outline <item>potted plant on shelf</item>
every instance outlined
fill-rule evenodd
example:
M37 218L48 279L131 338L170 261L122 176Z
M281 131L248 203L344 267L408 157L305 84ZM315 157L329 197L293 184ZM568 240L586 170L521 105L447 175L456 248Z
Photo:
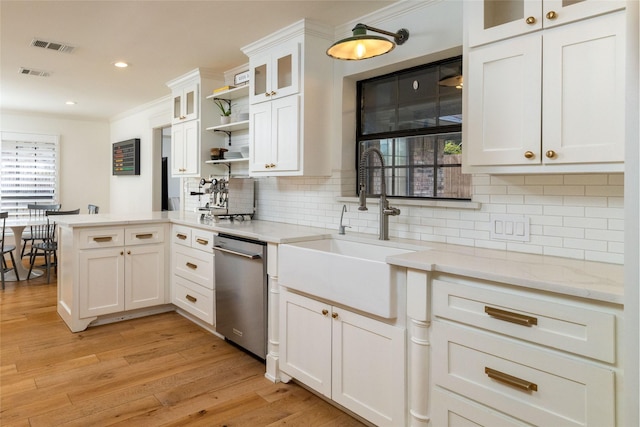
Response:
M221 124L226 124L230 123L231 108L231 104L226 102L222 100L215 100L215 104L219 109L221 113Z

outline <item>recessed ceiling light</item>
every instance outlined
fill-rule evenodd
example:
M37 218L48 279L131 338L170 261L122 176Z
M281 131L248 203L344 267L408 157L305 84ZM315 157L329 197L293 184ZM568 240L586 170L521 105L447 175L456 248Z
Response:
M66 101L65 104L68 105L75 105L78 103L74 101Z
M129 66L129 64L125 62L121 61L119 61L112 64L116 67L121 68L125 68Z

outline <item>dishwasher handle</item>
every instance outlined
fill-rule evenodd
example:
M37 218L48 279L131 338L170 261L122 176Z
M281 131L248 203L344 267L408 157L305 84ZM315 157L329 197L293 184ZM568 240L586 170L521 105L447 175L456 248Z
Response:
M249 254L241 252L231 250L223 248L219 246L214 246L213 249L216 250L227 253L247 258L252 259L260 259L262 255L258 254Z

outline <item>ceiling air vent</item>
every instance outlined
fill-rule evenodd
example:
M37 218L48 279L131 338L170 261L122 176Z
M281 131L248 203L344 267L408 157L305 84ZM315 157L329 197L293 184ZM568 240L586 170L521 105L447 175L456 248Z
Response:
M48 77L51 75L50 72L32 69L30 68L21 67L19 71L20 74L27 75L43 77Z
M70 53L75 49L75 47L62 43L50 41L42 40L43 39L34 38L31 43L31 46L36 47L57 51L61 52Z

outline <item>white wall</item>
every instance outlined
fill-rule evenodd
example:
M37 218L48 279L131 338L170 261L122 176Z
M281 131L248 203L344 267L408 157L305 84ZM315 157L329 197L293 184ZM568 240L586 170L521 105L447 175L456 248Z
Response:
M109 125L108 121L97 121L73 119L54 116L45 116L3 111L0 115L0 125L3 131L9 131L58 135L60 139L60 201L63 209L73 209L80 208L82 213L87 213L87 204L97 204L102 212L109 212L110 207L109 186L110 168Z
M110 176L110 194L111 212L119 214L123 213L144 212L161 209L159 195L161 183L161 160L162 142L161 131L153 132L171 123L171 101L169 96L123 113L111 120L110 133L110 142L113 143L134 138L140 138L140 175L126 176ZM159 194L154 198L154 191Z

